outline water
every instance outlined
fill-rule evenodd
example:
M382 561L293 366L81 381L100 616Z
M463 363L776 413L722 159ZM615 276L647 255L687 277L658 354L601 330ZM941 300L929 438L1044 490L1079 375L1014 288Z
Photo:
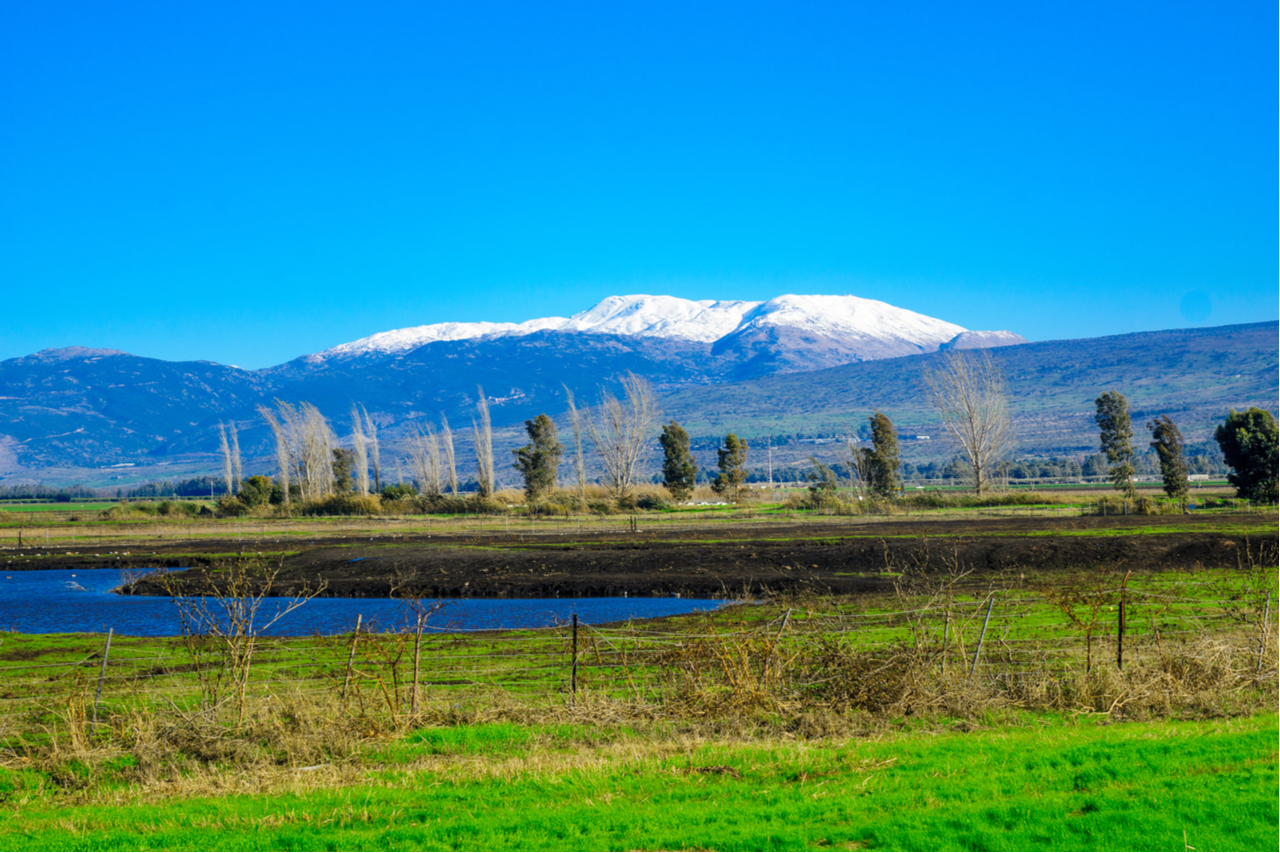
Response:
M0 576L0 629L26 633L105 632L109 629L126 636L169 636L181 633L177 609L167 597L119 596L109 591L120 584L122 572L116 569L15 571ZM652 598L584 598L576 599L464 599L450 602L429 621L434 630L518 629L548 627L569 620L575 612L585 622L595 624L713 609L723 602L698 599ZM348 632L354 628L357 614L363 617L362 626L371 630L391 630L407 625L411 615L403 602L389 599L315 598L261 633L276 636L305 636ZM267 623L289 599L264 598L257 617L258 626Z

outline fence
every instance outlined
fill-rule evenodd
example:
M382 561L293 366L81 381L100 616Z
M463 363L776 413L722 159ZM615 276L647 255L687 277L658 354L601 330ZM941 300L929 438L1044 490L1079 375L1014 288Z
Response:
M767 694L790 702L873 707L892 704L908 673L929 674L1017 698L1017 684L1034 679L1143 668L1168 674L1215 667L1238 681L1275 682L1274 591L1254 583L1227 589L1215 580L1166 582L1156 578L1143 583L1078 585L1051 590L1005 590L974 598L940 590L918 592L894 609L846 605L822 609L743 607L686 619L680 630L667 623L596 626L574 620L548 629L498 632L370 631L364 625L345 635L293 639L249 638L251 657L231 648L226 638L98 638L82 635L0 636L0 744L17 733L102 724L142 708L190 708L213 703L259 706L323 697L350 715L409 715L430 704L517 701L530 706L563 705L586 697L663 707L696 697ZM236 682L237 661L243 661L243 685Z

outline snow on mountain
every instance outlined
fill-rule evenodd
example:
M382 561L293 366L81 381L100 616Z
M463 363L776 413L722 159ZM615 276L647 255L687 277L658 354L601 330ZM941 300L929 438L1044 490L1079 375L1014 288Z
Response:
M1021 336L1006 330L998 331L966 331L941 344L939 349L944 351L966 349L989 348L1024 344L1029 342Z
M761 303L742 320L738 330L767 325L796 328L834 338L895 339L931 348L965 331L963 327L893 306L883 302L852 296L819 295L809 296L784 295Z
M966 331L963 327L873 300L853 296L815 295L808 296L784 295L764 302L742 301L695 301L669 296L631 295L608 297L591 308L569 318L547 317L518 323L450 322L387 331L323 351L314 356L319 359L408 351L432 342L528 335L543 330L675 339L711 343L733 335L771 326L788 328L823 337L844 340L881 340L907 343L928 351Z
M391 353L408 351L432 342L498 337L510 334L528 334L550 328L557 328L570 321L565 318L552 317L527 321L523 323L465 322L447 322L387 331L328 349L316 354L320 358L360 355L370 353Z
M573 316L560 330L651 337L671 338L707 342L711 342L731 333L740 325L743 315L762 303L739 301L694 301L668 296L633 295L608 297L589 310Z

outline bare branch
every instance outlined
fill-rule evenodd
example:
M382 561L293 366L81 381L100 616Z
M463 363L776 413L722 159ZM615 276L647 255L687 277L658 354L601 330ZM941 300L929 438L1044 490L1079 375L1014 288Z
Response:
M980 355L954 349L945 355L939 369L926 371L924 376L932 403L939 412L946 430L959 445L962 453L969 464L973 488L980 495L994 488L998 467L1012 450L1012 426L1008 408L1006 387L1002 375L987 350L982 350Z
M233 486L233 468L231 452L228 441L225 425L220 421L218 426L219 430L220 448L223 460L223 473L226 491L228 495L232 494Z
M628 495L636 479L640 454L657 421L656 400L649 381L628 372L622 381L625 399L620 400L603 390L595 417L583 418L587 432L603 463L605 483L616 499L623 499Z

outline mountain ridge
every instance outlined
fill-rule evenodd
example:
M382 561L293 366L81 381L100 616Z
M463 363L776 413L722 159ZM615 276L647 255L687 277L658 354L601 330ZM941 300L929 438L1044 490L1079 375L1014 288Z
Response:
M463 428L474 414L479 385L489 399L502 453L521 440L520 423L544 411L557 419L564 410L564 383L574 389L581 405L593 403L598 388L615 389L618 378L629 371L652 378L665 412L703 437L733 431L743 435L838 433L856 429L876 407L890 416L906 436L939 434L920 381L923 368L944 356L936 352L848 363L842 352L812 348L798 356L806 332L775 325L754 331L717 354L710 343L666 338L568 334L550 331L486 340L438 341L390 359L332 360L315 366L296 362L253 372L209 362L168 362L104 350L65 349L0 361L0 480L86 481L108 467L129 466L141 477L171 476L216 470L217 423L236 423L247 460L258 456L269 469L270 435L256 409L277 399L313 402L344 435L352 402L365 404L390 449L420 425L443 414ZM1229 407L1275 407L1277 322L1156 332L992 348L1011 380L1022 453L1077 452L1094 442L1093 398L1114 386L1130 397L1136 428L1148 412L1171 413L1190 440L1204 440ZM914 453L944 454L945 447L903 446ZM826 358L823 370L803 369Z
M537 318L518 323L450 322L390 330L326 349L305 358L317 360L403 353L434 342L521 336L547 331L566 333L603 334L683 340L715 344L729 337L769 327L795 328L821 337L865 341L877 352L885 349L930 351L967 330L961 326L877 301L854 296L784 294L766 301L739 301L689 300L677 297L640 294L609 297L570 318L553 317Z

